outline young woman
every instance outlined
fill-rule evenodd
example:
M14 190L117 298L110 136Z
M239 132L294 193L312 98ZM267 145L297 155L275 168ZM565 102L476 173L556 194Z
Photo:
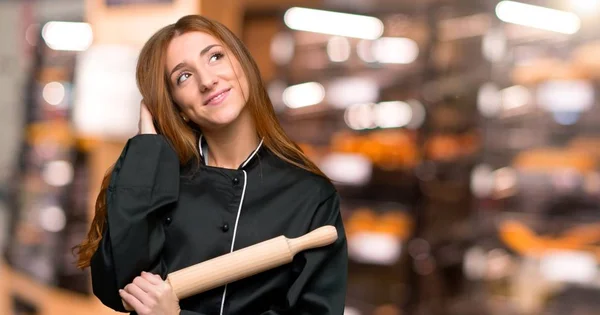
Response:
M277 120L256 65L243 43L223 25L200 16L186 16L154 34L142 49L137 66L137 83L143 97L139 125L140 133L128 141L119 159L105 178L96 205L96 211L89 234L79 247L79 267L91 267L93 292L104 304L117 311L125 311L124 301L139 314L167 315L176 314L270 314L343 314L347 272L347 245L339 208L339 196L328 179L285 134ZM299 253L290 264L178 301L164 280L168 273L278 236L297 237L324 225L335 225L339 238L334 244Z

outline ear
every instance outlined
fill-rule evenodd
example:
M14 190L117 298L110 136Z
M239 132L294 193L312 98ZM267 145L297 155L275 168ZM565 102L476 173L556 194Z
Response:
M182 112L179 113L181 117L186 123L189 122L189 118Z

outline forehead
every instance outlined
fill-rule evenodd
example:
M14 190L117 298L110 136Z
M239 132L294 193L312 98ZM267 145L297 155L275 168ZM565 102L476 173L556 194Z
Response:
M207 33L196 31L192 32L188 32L177 36L172 39L167 48L166 63L167 69L171 69L176 65L187 60L193 60L197 58L201 50L210 45L221 44L215 37Z

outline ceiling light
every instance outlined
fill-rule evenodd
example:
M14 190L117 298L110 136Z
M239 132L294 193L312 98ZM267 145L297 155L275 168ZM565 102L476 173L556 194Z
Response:
M343 62L348 60L350 56L351 49L349 40L345 37L338 36L334 36L328 40L327 47L327 52L329 59L333 62Z
M376 62L376 60L374 56L373 57L372 46L372 41L368 40L360 40L357 44L356 51L359 58L365 62L370 63Z
M363 104L355 104L350 106L345 110L344 117L345 122L348 127L354 130L372 129L376 127L375 120L375 116L374 109L376 105L372 103L365 103Z
M372 165L370 160L365 156L357 154L333 153L323 157L319 165L320 167L327 176L333 180L341 184L355 186L361 186L367 184L371 178L372 174Z
M270 49L270 54L272 59L275 63L279 65L283 65L287 64L291 61L294 56L295 50L295 44L294 39L292 35L287 33L279 33L272 38Z
M365 77L342 77L344 78L337 79L328 84L327 89L327 102L337 108L343 108L356 103L368 103L375 102L379 96L379 84L373 79Z
M74 51L86 51L92 43L93 37L92 29L89 23L73 22L65 22L53 21L45 24L42 30L42 36L47 45L53 50Z
M373 55L376 60L381 63L403 64L407 64L411 63L417 59L419 53L419 49L417 44L414 40L406 38L401 38L385 37L377 40L373 43L372 48Z
M406 102L410 105L411 111L411 117L410 121L406 126L407 128L412 129L416 129L418 128L424 123L426 115L426 111L425 108L421 102L413 99Z
M515 85L501 90L502 106L503 110L509 110L521 107L526 105L530 102L532 97L530 91L526 87L519 85Z
M397 128L406 126L411 121L412 117L412 111L411 107L408 103L399 101L390 101L386 102L380 102L375 109L375 124L381 128Z
M55 106L60 105L63 101L65 97L65 89L64 85L58 82L48 82L44 87L42 92L42 96L45 101L49 104Z
M351 14L298 7L292 7L285 12L284 19L285 24L290 28L295 30L313 32L325 34L367 39L378 39L383 33L384 26L382 21L374 17Z
M591 82L583 80L577 80L573 81L569 80L556 80L544 82L537 87L536 96L537 102L540 107L552 112L581 112L589 110L594 104L596 98L596 94L594 90L594 86Z
M479 111L483 116L488 117L493 117L500 113L502 104L502 93L494 83L489 83L489 82L482 85L479 89L477 96L477 106Z
M290 108L299 108L318 104L318 103L322 102L325 96L325 90L323 86L319 83L315 82L306 82L308 83L297 84L299 85L290 86L284 90L283 95L283 100L286 105Z
M575 34L580 28L581 22L578 16L571 12L562 11L539 6L510 1L502 1L496 5L495 11L498 18L505 22L566 34Z

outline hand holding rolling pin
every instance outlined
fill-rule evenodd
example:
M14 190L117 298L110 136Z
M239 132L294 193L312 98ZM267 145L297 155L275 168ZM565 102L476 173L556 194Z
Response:
M163 281L159 276L146 273L136 279L123 290L119 292L122 298L125 308L130 311L134 309L141 315L164 315L179 314L179 300L262 272L291 262L298 252L328 245L334 243L338 237L336 227L328 225L316 229L300 237L289 239L282 235L259 243L197 264L171 273L167 276L167 280Z
M140 315L178 315L180 312L179 300L173 291L169 283L162 280L159 275L143 272L142 275L135 278L132 283L128 284L125 288L119 291L119 293L124 303L125 308L131 311L134 310Z

